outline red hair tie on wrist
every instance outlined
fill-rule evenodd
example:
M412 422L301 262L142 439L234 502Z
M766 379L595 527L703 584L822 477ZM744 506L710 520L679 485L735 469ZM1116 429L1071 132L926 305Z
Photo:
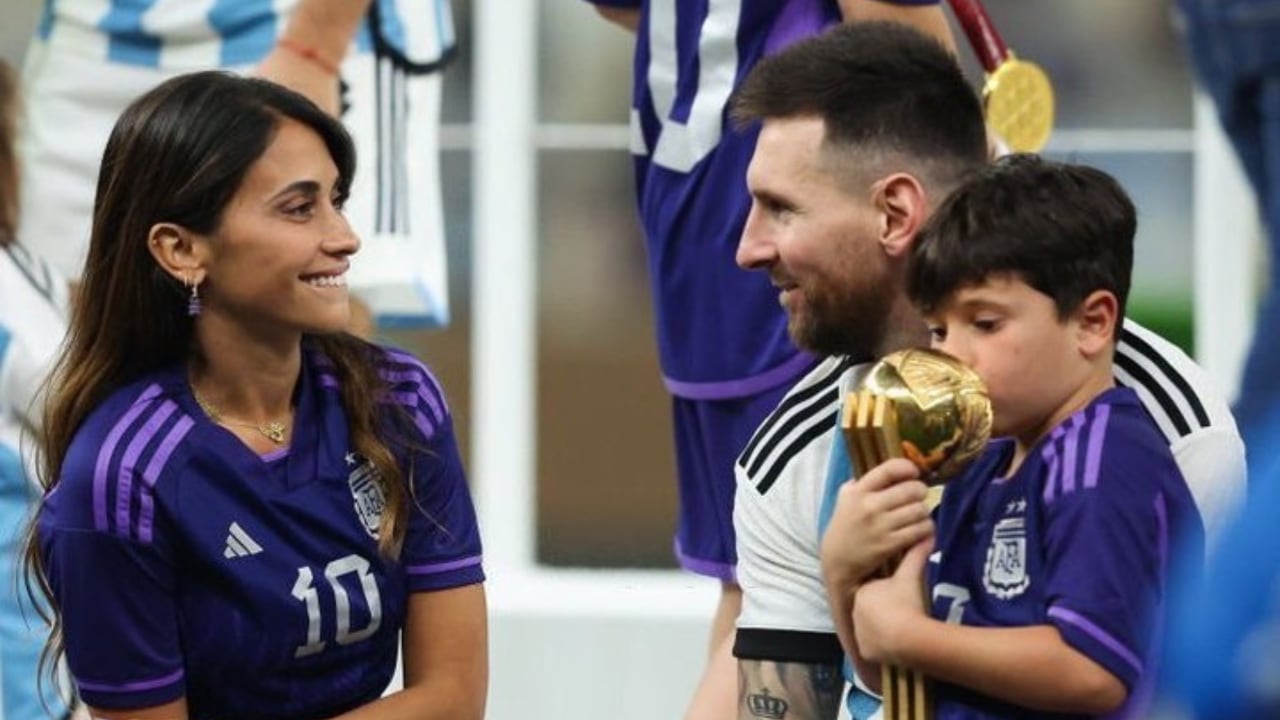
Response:
M314 48L287 37L281 36L276 43L282 48L310 62L330 74L336 77L339 73L339 65L319 54Z

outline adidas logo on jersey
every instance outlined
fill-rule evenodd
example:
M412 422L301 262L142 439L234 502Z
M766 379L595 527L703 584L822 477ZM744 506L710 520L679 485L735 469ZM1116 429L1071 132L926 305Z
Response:
M244 530L236 522L232 522L229 527L224 553L224 557L230 559L251 556L263 552L263 548Z

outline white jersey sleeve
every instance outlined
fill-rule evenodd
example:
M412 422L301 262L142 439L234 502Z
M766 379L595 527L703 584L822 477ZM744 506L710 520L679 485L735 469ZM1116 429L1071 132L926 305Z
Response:
M803 378L761 425L735 464L736 486L734 517L738 557L737 576L743 592L743 602L737 625L734 653L739 658L811 663L838 664L843 657L833 623L822 578L819 555L819 516L825 478L840 406L842 377L849 371L849 363L841 358L829 358Z
M47 265L28 253L20 244L13 244L0 250L0 330L8 340L0 357L0 404L26 421L33 421L32 413L36 411L35 396L50 367L66 331L67 282Z
M65 334L68 285L65 280L37 258L28 254L21 245L15 243L0 249L0 447L29 461L32 456L22 451L24 429L38 425L41 402L37 396L52 365ZM33 467L27 466L28 477L34 478Z
M1205 526L1207 550L1212 551L1221 532L1239 509L1245 497L1247 480L1245 449L1224 394L1201 367L1176 346L1132 320L1126 319L1117 346L1114 365L1117 381L1137 392L1144 406L1168 441L1176 461L1188 485Z

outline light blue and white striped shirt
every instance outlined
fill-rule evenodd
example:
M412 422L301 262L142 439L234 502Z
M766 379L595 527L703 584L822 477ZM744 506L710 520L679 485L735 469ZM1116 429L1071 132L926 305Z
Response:
M288 16L302 0L46 0L36 33L42 40L65 51L103 59L115 63L178 71L214 67L241 67L256 63L270 51ZM431 65L441 61L456 44L449 0L376 0L371 13L354 38L355 52L370 52L376 36L414 65Z

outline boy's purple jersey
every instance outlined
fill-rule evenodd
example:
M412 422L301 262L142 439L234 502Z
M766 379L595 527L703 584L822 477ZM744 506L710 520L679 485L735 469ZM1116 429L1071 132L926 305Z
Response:
M421 363L407 354L386 350L378 363L390 390L383 402L382 431L413 489L404 550L394 562L379 554L376 533L385 502L366 462L352 448L334 367L315 351L305 351L290 448L262 457L206 417L193 397L183 367L155 373L109 396L83 423L69 448L56 489L44 501L39 522L40 550L64 624L68 665L82 697L90 706L112 709L148 707L186 697L192 720L325 718L378 698L392 676L409 593L465 586L483 581L478 530L447 407L437 381Z
M1150 701L1164 629L1170 553L1180 550L1203 552L1203 527L1193 500L1165 441L1131 389L1114 387L1062 423L1032 449L1012 477L1003 476L1014 452L1011 440L996 441L961 477L949 483L937 515L938 553L926 571L934 618L978 627L1054 626L1070 646L1121 679L1128 691L1128 701L1113 717L1140 717ZM955 685L937 684L937 719L942 720L1026 717L1029 711ZM1038 712L1036 717L1072 717Z

